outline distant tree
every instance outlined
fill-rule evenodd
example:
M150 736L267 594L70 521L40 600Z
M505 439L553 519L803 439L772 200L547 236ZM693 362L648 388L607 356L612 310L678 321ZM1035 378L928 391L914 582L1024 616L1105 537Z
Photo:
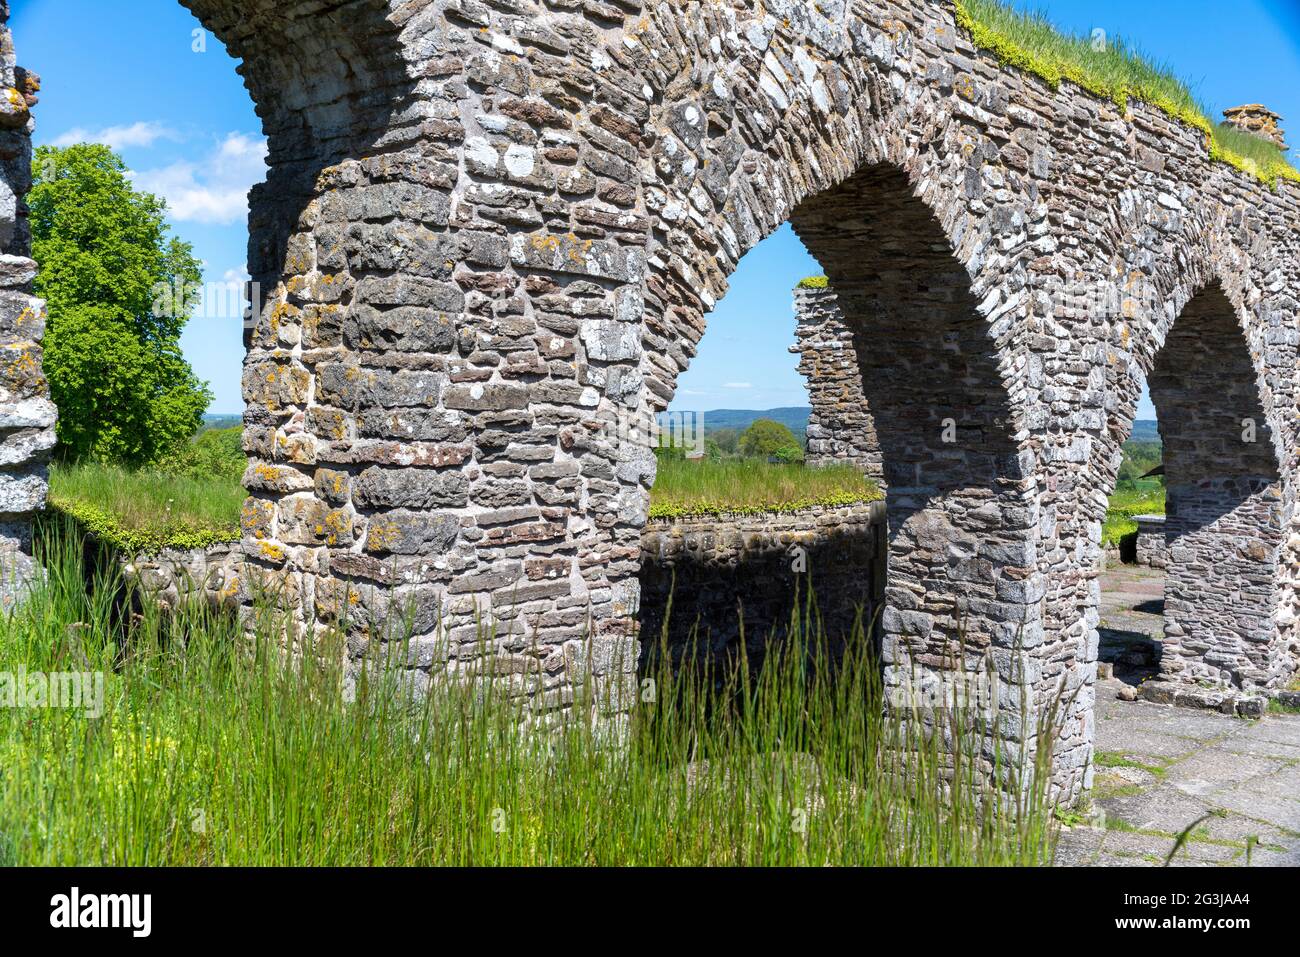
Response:
M1160 441L1129 440L1122 448L1122 460L1118 475L1119 481L1129 482L1139 479L1163 461L1163 450Z
M247 465L247 459L242 448L242 425L223 429L204 429L193 439L167 458L161 467L166 472L202 480L215 476L235 480L241 479Z
M801 457L802 451L798 441L793 433L787 426L770 419L758 419L741 435L739 444L741 452L746 456L766 458L781 453L787 456L794 455Z
M804 459L804 449L798 444L782 446L772 456L777 462L788 464L801 463Z
M721 428L711 433L710 439L715 443L723 456L734 456L739 453L740 433L735 428Z
M133 188L121 158L103 145L84 144L64 148L40 147L34 157L34 185L28 197L34 256L40 267L34 290L48 302L49 321L44 347L44 368L59 415L57 434L64 458L93 458L138 465L155 462L195 433L212 395L182 356L179 338L200 294L201 267L189 244L169 235L163 200Z

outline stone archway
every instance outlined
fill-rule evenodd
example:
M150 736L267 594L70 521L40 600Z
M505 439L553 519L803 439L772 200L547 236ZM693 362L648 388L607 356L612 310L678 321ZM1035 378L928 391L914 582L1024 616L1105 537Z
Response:
M1164 680L1216 691L1247 691L1278 686L1291 677L1275 620L1278 596L1278 552L1283 540L1282 489L1273 431L1260 400L1256 375L1233 306L1218 283L1195 294L1175 321L1148 378L1164 444L1168 503L1166 531L1168 563L1161 672Z
M924 361L953 375L927 408L910 380L879 401L926 431L939 410L973 394L978 455L892 438L900 462L938 477L899 534L928 533L933 502L961 534L935 536L934 545L962 544L983 520L996 555L950 556L978 580L962 583L951 564L918 563L915 580L934 590L947 618L961 589L995 647L1014 626L1027 645L1032 708L1006 707L997 732L1013 742L1059 690L1073 701L1054 759L1055 794L1068 803L1088 786L1100 523L1134 386L1118 372L1146 362L1170 320L1172 293L1217 267L1240 275L1251 356L1282 451L1283 528L1279 643L1294 642L1300 511L1296 508L1300 195L1286 182L1276 192L1208 155L1202 133L1138 102L1126 114L1068 83L1056 88L973 47L945 0L870 3L734 0L730 3L524 0L507 8L469 0L242 3L195 0L188 5L240 56L271 140L272 177L253 199L251 269L265 294L244 374L250 494L243 521L252 566L285 581L284 599L305 630L334 623L346 607L355 662L384 642L397 603L417 609L408 662L415 676L481 672L479 619L492 619L499 680L530 696L539 711L570 708L576 682L612 692L628 686L635 657L639 541L654 465L644 426L667 403L739 256L787 219L803 224L860 322L887 324L902 315L868 291L890 258L835 254L835 209L818 209L818 196L850 203L871 168L896 178L875 210L925 225L906 238L934 240L908 254L942 286L909 290L939 334ZM40 333L21 297L32 268L19 229L7 248L5 316L14 348L32 348ZM8 471L5 513L20 520L44 500L38 453ZM28 380L0 396L12 433L47 428L53 409L35 410ZM7 122L4 176L20 194L27 115L19 93ZM941 674L944 658L904 628L897 629L924 668ZM901 368L922 368L897 334L891 337ZM20 83L6 60L4 84Z
M797 233L826 269L840 324L850 335L867 424L854 443L875 448L854 450L879 466L887 497L890 538L886 606L880 624L887 694L900 707L951 703L956 695L971 703L988 694L986 720L1001 728L1003 761L1031 760L1038 744L1035 710L1043 670L1034 653L1042 645L1041 586L1037 567L1036 482L1017 442L1017 420L1000 367L1000 355L964 270L935 216L900 169L876 164L802 203L791 217ZM991 764L999 746L990 739L983 755Z

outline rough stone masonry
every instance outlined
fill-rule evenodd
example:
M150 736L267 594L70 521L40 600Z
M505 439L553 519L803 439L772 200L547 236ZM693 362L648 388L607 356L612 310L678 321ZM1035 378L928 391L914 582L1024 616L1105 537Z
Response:
M268 182L251 193L249 269L262 290L245 366L247 486L244 526L249 565L282 580L282 601L305 629L332 623L347 606L354 659L386 640L389 609L415 602L414 673L482 674L477 616L495 620L499 675L544 710L567 708L575 680L612 693L632 682L641 537L655 465L645 426L668 402L741 255L788 220L825 267L856 348L889 493L890 568L884 640L891 686L952 681L992 663L1006 692L986 748L1034 755L1036 724L1063 689L1068 704L1052 758L1057 797L1074 800L1090 780L1101 522L1144 376L1152 374L1168 446L1185 434L1186 489L1173 496L1170 609L1182 634L1167 677L1257 688L1280 684L1296 668L1300 525L1296 496L1300 196L1210 160L1201 134L1140 103L1120 111L1066 83L1058 90L975 49L943 0L185 0L238 59L270 142ZM14 199L5 259L5 354L39 365L39 308L24 297L31 270L21 212L28 115L6 38L3 176ZM40 458L51 413L38 374L22 361L5 366L6 508L14 529L42 500Z

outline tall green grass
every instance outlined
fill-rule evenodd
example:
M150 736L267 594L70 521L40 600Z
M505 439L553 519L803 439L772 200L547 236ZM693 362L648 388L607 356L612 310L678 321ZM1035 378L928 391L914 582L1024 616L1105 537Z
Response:
M49 501L57 509L74 516L104 540L129 553L155 549L165 544L200 548L215 541L237 540L240 533L240 510L246 495L237 476L217 475L202 477L178 475L156 470L129 470L115 465L87 462L74 465L56 464L51 468Z
M378 668L346 697L333 635L300 655L283 655L284 630L269 606L256 609L251 641L240 641L234 622L198 605L168 620L146 606L141 616L122 612L123 584L112 570L99 571L89 590L83 576L81 544L66 529L42 545L50 578L15 616L0 620L0 671L101 669L109 673L104 714L98 720L73 711L0 708L0 861L17 864L554 865L776 865L1035 864L1050 861L1055 833L1042 787L1016 802L989 790L973 761L952 761L939 741L948 734L960 754L979 752L979 741L942 726L931 735L882 714L877 665L866 654L848 655L836 670L819 667L814 632L768 656L756 676L739 666L724 679L664 666L631 687L637 706L623 724L585 720L608 701L608 686L585 680L569 717L546 734L521 731L520 720L536 716L522 698L506 696L498 684L435 681L423 697L404 696L390 670Z

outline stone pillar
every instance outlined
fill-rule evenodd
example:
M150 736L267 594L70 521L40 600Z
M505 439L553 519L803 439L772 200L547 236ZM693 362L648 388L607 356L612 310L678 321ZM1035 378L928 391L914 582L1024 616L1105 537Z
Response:
M963 695L972 722L983 722L982 760L988 773L998 760L1003 785L1018 787L1038 751L1038 722L1049 705L1039 653L1044 646L1032 456L1018 448L1014 412L998 368L998 351L989 337L967 274L951 251L931 211L913 195L905 174L890 168L867 168L838 187L803 204L791 219L797 233L826 269L833 291L801 299L801 305L848 331L858 363L857 382L843 393L864 396L851 421L874 423L875 438L838 434L839 449L878 447L887 494L889 546L886 606L879 623L889 703L907 715L917 706L924 722L944 723L939 711ZM1068 802L1080 792L1087 747L1076 759L1058 761L1055 794ZM844 333L806 340L805 366L816 366L817 342L839 343ZM839 368L841 348L829 348L833 363L822 352L820 368ZM849 428L846 411L832 406L827 418ZM815 404L832 394L814 389Z
M845 323L834 290L820 283L797 287L795 291L796 343L790 350L800 355L798 370L806 379L812 409L807 436L807 464L815 466L839 462L856 465L869 477L884 485L884 472L879 440L863 389L861 369L852 331Z
M1175 322L1148 382L1159 416L1168 489L1166 529L1168 571L1161 675L1163 682L1211 688L1233 693L1278 687L1288 679L1293 668L1276 626L1279 551L1282 543L1282 491L1272 433L1261 405L1254 369L1231 304L1216 285L1195 297Z
M31 525L33 516L45 506L48 483L48 459L55 442L54 427L57 415L43 374L41 341L45 330L45 305L30 293L37 268L31 257L31 240L24 197L31 187L31 107L37 102L38 78L16 66L13 43L7 24L8 4L0 1L0 611L9 609L20 599L32 577L41 573L31 557Z
M1285 135L1278 123L1284 118L1260 104L1250 104L1225 110L1224 115L1228 122L1247 132L1273 142L1282 152L1287 152L1289 148L1285 141Z

